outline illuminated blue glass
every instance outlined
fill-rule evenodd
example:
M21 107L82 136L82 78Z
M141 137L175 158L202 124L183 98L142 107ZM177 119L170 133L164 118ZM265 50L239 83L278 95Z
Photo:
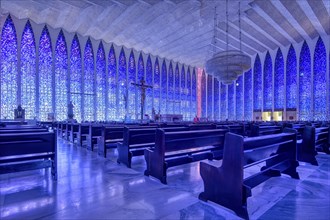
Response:
M205 118L207 117L206 112L206 75L203 69L201 80L201 115L204 119Z
M17 106L18 79L17 60L17 40L15 27L10 15L8 15L3 27L1 37L1 44L0 51L1 49L0 66L0 92L1 90L0 99L1 106L0 111L0 119L14 119L14 110Z
M219 84L220 86L218 79L214 78L214 105L213 109L214 113L214 120L220 120L220 101Z
M209 120L213 120L213 77L211 75L207 75L207 116Z
M153 105L156 113L158 113L160 110L160 68L158 59L157 57L155 62L154 69L154 79L153 88L154 98Z
M106 61L104 48L102 42L100 42L97 52L96 57L96 120L99 121L105 121L106 115L105 117L106 106L105 102L106 98Z
M285 98L284 91L284 87L285 89L284 82L284 62L283 55L280 48L279 50L278 48L275 60L275 64L274 83L274 107L275 111L278 110L283 110L284 108L284 96Z
M311 101L312 97L311 93L312 89L311 78L311 60L310 51L306 41L303 44L300 54L299 65L299 120L312 120L312 108Z
M167 112L167 102L168 104L167 95L167 71L165 59L162 64L161 81L161 106L160 110L161 114L166 114Z
M126 58L125 53L123 47L119 55L118 70L118 94L117 99L118 97L117 112L117 116L118 120L124 120L125 118L126 110L125 99L127 92L127 88L126 81L127 83L126 77L127 71Z
M326 92L327 88L326 77L327 66L326 57L326 49L321 37L319 37L315 47L314 58L314 64L313 68L314 76L314 84L313 88L314 94L314 120L326 120L327 118L327 97Z
M21 104L25 111L25 119L32 119L36 118L36 59L36 49L34 35L31 25L29 21L27 21L22 35L21 46Z
M149 115L150 117L152 116L153 100L153 93L151 88L147 88L146 90L145 107L145 114ZM150 58L150 54L147 59L146 68L146 84L152 86L153 73L151 57Z
M55 116L56 120L61 121L66 120L67 118L67 114L68 108L67 110L68 100L68 82L67 84L68 78L68 56L67 47L64 35L62 29L59 34L56 42L55 53Z
M168 72L168 90L167 107L167 113L169 114L173 114L174 112L174 104L173 106L174 98L174 75L173 71L172 62L170 62Z
M52 45L50 36L48 30L47 26L44 26L40 37L39 46L39 84L38 88L39 94L39 120L44 121L48 120L48 113L54 113L53 106L53 97L52 99L53 91L53 80L52 65L53 61L52 54Z
M94 87L95 83L94 66L94 55L92 46L91 41L89 38L86 43L84 54L84 91L83 100L84 106L83 104L84 111L83 109L84 115L84 120L87 121L94 121L94 96Z
M190 108L192 117L193 119L197 113L197 81L196 70L194 67L191 79L191 110Z
M109 52L108 61L108 96L107 94L108 103L107 118L112 121L116 120L116 93L117 83L116 79L117 73L117 65L115 51L113 45L112 45Z
M263 74L264 72L263 78L264 76L264 82L263 103L263 107L264 111L271 111L272 109L272 99L273 95L272 91L273 87L272 72L272 61L269 52L267 52L265 59L264 65L264 69Z
M252 86L252 69L251 69L244 73L244 120L249 121L253 120L252 119L253 113L252 108L253 110L253 96L252 91L253 93Z
M291 45L287 56L286 67L286 109L288 110L292 110L297 108L297 60L295 51L293 46Z
M232 84L228 85L228 120L234 120L236 119L235 104L235 83L233 82Z
M175 70L174 81L175 79L174 85L175 83L175 95L173 100L174 102L174 114L181 114L180 103L180 74L178 65L177 63Z
M135 59L134 55L133 50L132 50L129 57L128 64L128 85L127 83L128 91L128 102L127 117L130 119L136 119L136 98L137 88L136 86L132 85L132 83L136 83L136 70Z
M142 79L145 80L145 76L144 63L143 57L141 52L139 56L137 68L137 81L140 85ZM136 87L137 95L137 109L138 115L140 118L141 110L141 90L137 88Z
M220 120L222 121L226 121L224 120L228 119L227 104L227 85L226 85L222 83L221 82L220 89Z
M256 111L261 111L262 105L262 71L261 62L258 54L255 60L253 72L253 78L254 76L253 84L254 98L253 100L254 106L253 110Z
M70 79L70 84L71 100L74 106L74 117L79 123L82 119L81 107L82 99L82 94L81 96L82 90L82 61L80 45L79 40L77 35L75 35L72 41L71 48L70 62L71 66Z
M183 115L183 119L186 120L187 120L188 117L186 109L187 104L186 101L187 94L186 93L186 76L184 66L182 66L180 76L180 100L181 114Z
M188 67L186 78L186 105L187 119L185 120L192 120L193 117L194 119L194 115L191 109L192 106L191 101L191 94L192 96L191 87L191 76L190 67Z
M244 99L243 94L243 75L242 75L240 76L239 76L235 83L236 85L236 120L244 120L243 113L243 103Z

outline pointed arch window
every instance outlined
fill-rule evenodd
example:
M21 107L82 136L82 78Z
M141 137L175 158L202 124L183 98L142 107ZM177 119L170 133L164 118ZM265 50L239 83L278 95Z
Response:
M235 82L231 83L233 84L228 85L228 114L227 112L228 116L228 120L236 120L235 103L236 99L235 101Z
M167 109L167 76L167 72L166 63L164 59L162 64L161 79L161 103L160 108L161 114L166 114L168 112Z
M190 69L192 68L188 67L186 78L186 95L187 93L186 101L187 99L186 104L187 120L193 120L191 119L195 117L194 116L191 109L192 107L192 103L191 99L192 101L191 83L192 85L191 80L191 74Z
M275 69L274 78L274 107L275 111L283 110L284 108L284 87L285 89L284 80L284 62L283 55L280 48L279 50L278 48L275 60L275 66L274 71Z
M220 112L221 110L220 117L221 115L220 120L224 121L229 118L228 117L227 112L228 114L227 107L227 85L226 85L222 83L221 82L220 91L220 99L221 97L220 104L220 106L221 104L220 109L221 107Z
M244 119L251 122L253 114L252 110L253 108L253 104L252 83L252 69L251 69L244 73Z
M21 77L21 104L25 111L25 119L32 119L36 118L36 94L37 90L36 83L36 48L34 34L30 22L31 21L27 21L22 35L21 46L21 69L20 73Z
M326 77L327 68L326 55L326 48L320 36L316 44L314 55L314 64L313 68L314 78L313 88L314 94L314 120L325 120L327 119L326 114L327 116L327 97L326 92L327 88Z
M264 79L263 84L264 82L263 101L263 110L266 111L272 111L272 98L273 96L272 91L273 87L272 68L272 62L271 57L269 52L267 52L264 63L264 67L263 74Z
M140 85L142 79L146 80L145 79L145 73L144 62L142 52L141 52L139 56L137 68L137 81ZM136 88L137 100L137 111L139 116L141 113L141 93L140 89Z
M160 68L158 59L157 57L155 62L154 69L154 79L153 88L154 98L153 105L156 112L157 113L159 112L160 108Z
M254 77L253 82L253 89L254 93L253 106L254 106L253 110L256 111L261 111L262 105L262 71L261 62L258 54L257 56L254 63L253 74Z
M54 113L53 104L53 79L52 66L53 62L52 51L52 45L51 40L47 26L44 26L40 37L39 46L39 84L38 88L39 96L39 118L42 122L48 120L48 113Z
M213 118L213 77L211 75L207 75L207 118L210 120L214 119Z
M82 90L82 61L81 50L79 40L77 35L75 35L72 41L71 47L70 62L70 90L71 100L74 106L74 117L79 123L82 119L81 106L82 100L82 94L81 96Z
M240 76L239 76L235 83L236 89L236 120L244 120L243 113L243 103L244 99L243 94L243 75L242 75Z
M149 88L146 89L145 107L145 114L147 114L151 117L152 116L153 100L153 89ZM153 81L153 70L152 63L150 55L149 55L147 59L146 68L146 83L147 85L151 85L153 84L152 79Z
M303 44L300 54L299 65L299 120L312 120L312 116L311 109L312 109L311 100L312 96L311 95L312 86L311 81L311 59L310 50L306 41Z
M125 118L127 107L126 103L127 91L127 82L126 78L127 70L126 57L124 49L122 47L120 54L119 54L118 73L118 102L117 106L118 114L117 113L118 120L124 120Z
M3 27L1 35L1 44L0 51L1 49L0 70L0 103L1 107L0 112L0 118L5 119L14 119L14 110L17 106L18 80L18 75L17 64L18 60L17 55L17 39L15 26L10 15L8 15Z
M116 97L117 81L116 76L117 78L117 67L116 56L114 48L114 46L112 45L109 52L108 61L108 82L107 80L108 86L108 92L107 99L108 101L107 112L106 112L108 120L112 121L116 120L116 108L117 110L116 101Z
M194 118L196 114L197 116L197 81L196 70L194 67L191 79L191 109L190 109L192 117L193 118Z
M181 114L183 115L183 119L186 120L187 120L188 116L187 117L186 101L187 97L186 92L186 77L185 70L184 66L182 66L180 76L180 96Z
M128 64L128 85L127 83L128 91L128 113L128 118L135 119L136 119L136 96L137 90L136 86L132 85L132 83L136 83L136 70L135 59L133 50L132 50L129 57Z
M66 42L64 34L62 30L61 30L59 34L56 42L55 55L55 116L56 120L61 121L66 120L67 118L68 108L67 109L68 101L68 55Z
M180 73L178 64L177 64L175 69L174 78L175 89L174 94L174 100L173 98L174 104L174 109L173 113L176 114L181 114L180 101Z
M104 48L102 42L100 42L99 45L97 52L96 59L96 97L96 120L99 121L105 121L106 115L105 117L106 105L105 101L106 99L106 61Z
M94 62L94 54L91 41L89 38L86 43L84 54L84 96L83 94L84 120L87 121L95 121L94 112L95 107L94 103L95 99L94 89L95 83Z
M206 75L203 69L201 80L201 112L202 110L201 115L204 119L205 118L207 117L206 112Z
M295 51L293 46L291 45L287 56L286 67L286 110L296 110L297 108L297 60Z
M214 120L219 121L220 119L220 92L219 94L220 89L220 87L219 89L220 84L219 80L216 78L214 78L214 103L213 108L214 116Z
M173 103L174 99L174 76L172 63L171 61L169 65L168 76L168 91L167 108L167 113L169 114L173 114L174 112L174 107Z

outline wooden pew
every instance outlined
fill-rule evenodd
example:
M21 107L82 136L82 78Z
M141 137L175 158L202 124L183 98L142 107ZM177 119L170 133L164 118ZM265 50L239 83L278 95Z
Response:
M302 143L298 145L298 160L301 161L310 163L313 165L318 165L318 163L315 156L317 155L317 150L322 151L328 154L330 154L329 148L330 146L330 141L329 143L330 135L330 128L328 127L323 127L317 128L309 126L305 126L303 133Z
M122 142L123 140L124 127L123 126L119 126L113 127L103 126L102 128L101 135L97 140L97 145L98 155L102 156L106 158L107 156L107 149L110 148L116 148L117 146L117 142Z
M87 146L86 144L87 149L93 151L94 149L94 144L97 144L97 141L100 137L102 133L102 124L90 124L89 129L88 136L87 134L86 140Z
M118 156L117 163L124 163L127 167L131 168L131 163L132 157L144 155L144 150L148 148L153 148L155 144L155 137L156 127L151 127L147 128L141 127L140 128L136 127L130 128L125 126L124 131L122 144L121 142L117 143ZM161 129L168 131L185 131L189 129L185 127L167 127Z
M269 125L264 126L260 125L253 125L252 128L251 133L251 137L261 136L264 135L275 134L282 133L283 129L281 126Z
M228 131L224 129L202 130L188 131L166 132L162 129L157 129L155 140L156 140L154 149L146 149L144 153L147 166L144 174L148 176L150 175L158 179L165 184L167 183L167 168L206 159L222 159L222 154L224 139L224 135Z
M80 123L79 126L79 128L77 136L77 141L78 145L81 145L79 146L84 147L86 143L87 136L89 135L89 128L90 124L88 123Z
M285 131L294 133L285 133L245 138L242 136L231 133L227 133L225 137L224 150L222 166L218 167L204 162L200 162L200 173L204 183L204 191L199 195L199 199L205 201L209 200L232 210L239 216L245 219L249 218L247 210L247 198L251 196L251 189L270 178L276 176L280 176L282 172L289 175L293 178L299 179L299 175L295 169L299 165L296 159L296 132L287 130ZM258 172L251 176L244 178L244 169L258 164L266 161L266 165Z
M32 129L12 129L6 130L4 129L0 129L0 134L4 134L19 133L27 133L42 132L46 132L49 130L45 128L32 128L34 129L30 128Z
M245 127L244 125L236 124L230 124L226 125L217 125L216 129L227 129L229 132L244 136L245 136Z
M16 133L0 134L0 174L23 171L34 169L51 168L52 177L55 181L57 178L57 146L56 137L55 133L51 132L35 132L31 133Z
M79 124L77 123L72 123L71 125L70 123L69 136L69 141L73 143L75 143L75 141L76 139L78 144L79 127Z

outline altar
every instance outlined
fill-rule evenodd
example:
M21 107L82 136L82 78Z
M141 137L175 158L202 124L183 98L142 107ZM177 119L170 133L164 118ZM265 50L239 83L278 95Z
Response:
M160 117L160 121L163 122L179 122L183 121L183 115L181 114L161 114Z

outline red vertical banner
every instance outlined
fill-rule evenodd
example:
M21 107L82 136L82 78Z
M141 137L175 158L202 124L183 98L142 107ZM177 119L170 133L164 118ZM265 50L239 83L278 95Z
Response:
M203 69L201 68L197 68L197 115L200 119L201 115L201 80Z

